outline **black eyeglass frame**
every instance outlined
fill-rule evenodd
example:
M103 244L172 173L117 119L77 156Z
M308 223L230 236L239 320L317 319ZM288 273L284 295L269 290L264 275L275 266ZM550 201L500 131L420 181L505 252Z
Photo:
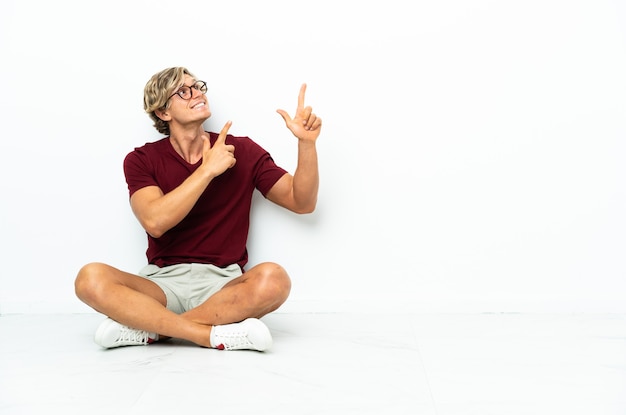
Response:
M198 80L191 86L183 85L174 93L169 97L166 102L168 102L173 96L178 95L181 99L186 100L190 100L193 96L192 88L199 91L203 94L206 94L208 88L205 81ZM184 95L186 95L189 94L189 95L186 99Z

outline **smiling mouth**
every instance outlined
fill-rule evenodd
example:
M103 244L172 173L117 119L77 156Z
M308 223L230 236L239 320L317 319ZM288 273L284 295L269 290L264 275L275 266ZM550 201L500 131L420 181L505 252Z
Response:
M205 106L207 105L203 102L199 102L199 103L193 106L192 109L197 109Z

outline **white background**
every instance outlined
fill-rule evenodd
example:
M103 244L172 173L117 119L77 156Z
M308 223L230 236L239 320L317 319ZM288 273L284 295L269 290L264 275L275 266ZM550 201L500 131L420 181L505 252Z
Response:
M153 73L170 66L185 66L207 83L213 115L206 128L217 132L228 119L234 121L230 133L250 136L269 151L280 165L293 172L296 162L296 142L275 110L281 107L293 114L301 82L308 83L307 101L325 121L318 145L322 185L315 214L296 216L255 196L250 241L250 262L275 261L285 266L293 279L292 295L281 310L294 311L543 312L626 312L626 183L626 6L618 0L433 1L138 1L4 0L0 6L0 121L2 126L0 232L0 313L90 312L73 294L73 281L82 264L99 260L133 273L145 264L146 240L129 207L121 160L135 147L160 138L142 107L143 87Z

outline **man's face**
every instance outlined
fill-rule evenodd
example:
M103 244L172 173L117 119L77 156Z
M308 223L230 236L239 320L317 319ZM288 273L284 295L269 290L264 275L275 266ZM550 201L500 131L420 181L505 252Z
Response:
M167 111L172 118L172 121L184 124L191 122L198 121L203 122L211 116L208 100L205 94L202 90L206 91L206 86L189 75L185 75L184 85L179 88L170 98L170 105Z

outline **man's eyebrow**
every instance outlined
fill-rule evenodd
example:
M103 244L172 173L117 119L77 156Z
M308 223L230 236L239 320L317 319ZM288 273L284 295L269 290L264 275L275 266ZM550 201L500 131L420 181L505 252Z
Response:
M192 78L192 83L191 85L187 85L184 83L178 88L180 88L184 86L190 87L194 85L199 81L197 80Z

